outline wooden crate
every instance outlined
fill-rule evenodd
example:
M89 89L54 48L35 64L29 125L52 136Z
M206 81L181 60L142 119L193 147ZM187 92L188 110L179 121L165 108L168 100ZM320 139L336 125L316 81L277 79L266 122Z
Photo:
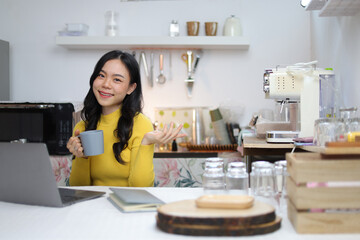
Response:
M298 233L360 233L360 210L360 192L360 186L357 184L350 186L346 186L340 183L360 182L360 159L322 159L320 153L288 153L286 156L288 166L287 167L289 175L287 183L288 201L288 216L291 222ZM326 182L336 182L338 186L325 187L320 184L318 187L309 187L309 183L323 183Z

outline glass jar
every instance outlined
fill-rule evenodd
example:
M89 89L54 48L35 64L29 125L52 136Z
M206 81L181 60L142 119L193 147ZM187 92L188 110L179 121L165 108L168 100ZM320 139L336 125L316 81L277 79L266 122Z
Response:
M347 122L347 128L348 132L360 132L360 118L350 118Z
M114 11L107 11L105 14L106 26L106 30L105 32L106 36L116 36L118 33L118 28L117 19L118 13Z
M351 118L355 118L357 113L357 108L355 107L351 107L349 108L342 108L338 111L340 111L340 118L347 119Z
M207 158L205 161L205 166L204 173L202 176L202 185L206 194L223 194L225 190L225 181L224 166L224 162L222 158Z
M229 194L242 194L247 195L248 193L249 183L248 185L249 180L247 170L246 172L246 167L245 163L241 162L232 162L228 164L226 176L226 188Z
M274 163L275 169L275 175L276 177L277 191L282 194L281 195L285 197L286 195L286 182L288 174L287 171L287 161L285 160L279 160L281 161L277 161Z
M263 162L259 163L258 161L258 163L254 165L253 174L253 176L252 191L255 196L272 197L276 194L277 190L275 178L275 173L274 164L267 162Z
M262 165L266 165L270 163L269 162L263 161L255 161L257 162L253 162L251 166L250 181L250 186L251 192L254 196L256 191L257 186L256 179L255 171L258 167Z
M332 142L344 140L347 133L346 126L344 119L324 118L320 118L322 119L318 119L315 121L314 130L314 138L313 143L318 146L325 146L327 142Z
M179 31L180 29L179 24L177 20L172 20L172 22L170 24L170 36L173 37L179 36Z

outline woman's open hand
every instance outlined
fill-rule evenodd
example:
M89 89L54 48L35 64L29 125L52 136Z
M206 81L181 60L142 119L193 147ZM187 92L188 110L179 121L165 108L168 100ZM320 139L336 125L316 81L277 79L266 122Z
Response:
M74 136L70 138L67 144L67 147L68 149L74 156L79 157L85 157L83 152L84 150L81 143L79 136L80 132L79 130L75 130Z
M183 126L182 124L180 125L174 130L174 124L175 123L171 122L169 127L169 129L167 125L161 130L156 130L145 134L142 141L142 145L148 145L157 143L162 144L160 143L164 144L171 143L174 139L187 136L186 134L179 134Z

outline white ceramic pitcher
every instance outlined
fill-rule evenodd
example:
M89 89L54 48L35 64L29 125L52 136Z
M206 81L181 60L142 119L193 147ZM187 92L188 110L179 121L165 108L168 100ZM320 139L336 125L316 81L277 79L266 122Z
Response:
M241 36L242 34L242 30L241 23L239 18L235 17L235 15L231 15L231 17L227 18L224 25L223 31L223 35L226 36Z

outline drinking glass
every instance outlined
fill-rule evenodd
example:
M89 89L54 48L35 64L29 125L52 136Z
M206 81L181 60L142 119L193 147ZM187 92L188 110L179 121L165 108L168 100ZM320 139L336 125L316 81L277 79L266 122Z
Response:
M286 197L286 180L288 175L287 170L287 161L285 160L279 160L281 161L277 161L273 164L275 164L275 172L277 188L278 193L280 193L282 197L283 196Z
M228 164L226 176L226 188L229 194L240 194L247 195L248 193L248 187L249 189L248 183L249 179L248 178L248 172L247 174L245 163L241 162L232 162Z
M356 117L357 112L357 108L355 107L352 107L348 108L342 108L338 111L340 111L340 118L347 119Z
M253 178L252 191L255 196L271 197L275 196L277 190L275 178L275 171L274 164L267 162L254 162L257 163L253 165Z
M352 118L348 119L346 123L347 131L348 132L359 132L360 130L360 118Z
M318 119L315 121L314 130L314 144L318 146L325 146L326 142L332 142L337 141L341 139L344 139L346 132L346 123L344 119L324 118L320 118L322 119Z
M267 164L269 162L263 161L255 161L257 162L253 162L251 166L250 179L250 189L252 194L254 195L256 187L256 182L255 173L254 169L256 169L258 165L259 166L263 164Z
M282 211L280 208L280 204L281 200L279 197L275 175L275 168L274 164L269 162L263 161L252 162L252 171L250 175L250 179L251 191L252 195L254 196L256 201L264 202L271 205L275 208L276 214L282 215Z

